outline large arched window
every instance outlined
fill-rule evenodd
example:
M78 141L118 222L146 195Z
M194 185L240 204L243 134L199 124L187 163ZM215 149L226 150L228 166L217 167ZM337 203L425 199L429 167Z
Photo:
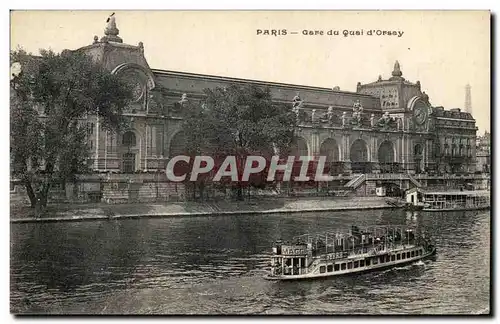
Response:
M384 140L379 147L378 152L378 159L381 173L393 173L398 171L398 167L395 161L394 146L392 142L388 140Z
M352 144L350 148L351 169L353 173L371 173L371 165L369 161L369 157L368 146L364 140L360 139L356 139Z
M350 150L350 156L351 162L368 162L368 148L367 144L364 140L360 139L356 139L352 144Z
M125 146L129 147L136 146L136 137L134 133L130 131L127 132L123 134L122 143Z
M343 172L342 164L343 163L339 162L340 158L339 156L340 154L339 147L336 141L332 138L328 138L321 144L320 149L320 156L326 156L326 165L328 169L330 174L339 174Z
M326 156L326 162L334 162L339 161L339 147L337 143L334 139L330 138L328 138L321 144L320 149L320 155L322 156Z

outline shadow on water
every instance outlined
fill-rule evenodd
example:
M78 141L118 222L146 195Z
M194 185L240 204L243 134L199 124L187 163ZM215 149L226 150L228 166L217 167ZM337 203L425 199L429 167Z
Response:
M24 223L12 231L13 240L17 242L11 246L11 269L20 266L24 269L21 274L25 280L33 281L50 289L56 289L66 291L71 291L80 286L91 283L105 283L121 276L113 269L132 269L139 262L146 246L140 244L142 240L141 226L129 226L122 222L110 221L101 221L90 223L86 223L83 229L79 223L52 224L42 223L29 225ZM21 240L16 240L16 236L26 236ZM16 285L16 279L11 282Z

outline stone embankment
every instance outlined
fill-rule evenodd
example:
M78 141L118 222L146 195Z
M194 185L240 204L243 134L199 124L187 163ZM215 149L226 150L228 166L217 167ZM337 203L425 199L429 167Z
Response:
M390 208L394 208L387 204L385 198L379 197L352 197L348 198L328 198L272 199L252 200L241 202L220 201L216 202L199 202L132 204L111 205L102 203L96 204L65 204L49 206L43 216L35 217L34 210L26 206L11 206L10 218L13 223L64 221L73 221L119 219L149 217L178 217L201 216L265 214L318 212Z

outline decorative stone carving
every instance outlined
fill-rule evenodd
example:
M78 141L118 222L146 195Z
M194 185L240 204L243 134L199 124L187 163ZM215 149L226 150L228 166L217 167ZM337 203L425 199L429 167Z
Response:
M375 127L375 116L372 112L370 119L370 125L372 128Z
M345 127L347 126L347 112L344 111L342 114L342 118L341 116L342 122L342 126Z
M182 106L186 105L188 102L187 94L185 93L183 93L181 97L181 100L179 102L181 105Z
M179 113L188 105L189 101L186 93L184 93L183 95L182 93L181 99L173 104L173 109L171 110L175 113Z
M163 110L162 98L161 94L153 92L149 94L148 99L148 113L151 113L164 115L165 113Z
M295 110L296 115L297 117L297 121L298 123L302 123L306 121L307 117L307 113L304 110L300 109L297 107Z
M114 42L121 43L124 41L118 36L119 34L119 30L116 25L116 21L114 15L116 14L113 12L108 18L106 22L107 23L104 32L105 36L101 37L101 42Z
M316 109L313 109L311 115L311 119L312 123L317 123L318 121L316 111Z
M299 121L299 115L300 111L298 107L294 107L293 106L292 111L296 116L296 119L298 123Z
M403 73L402 73L399 62L396 59L394 66L394 68L392 72L392 77L388 80L392 81L396 81L395 80L399 81L403 81L405 80L402 76Z
M175 101L172 108L172 112L177 114L181 112L182 110L189 102L188 98L186 93L183 93L180 100L176 102Z
M353 106L353 112L352 117L351 124L358 126L358 127L362 125L362 118L363 108L359 100L355 102Z
M131 80L130 84L133 96L132 99L133 102L138 102L142 99L144 92L144 86L140 80Z
M306 112L301 109L302 107L303 101L300 97L298 92L294 98L293 97L292 104L292 110L296 115L297 119L297 123L303 122L306 120L307 116Z
M385 112L383 116L378 120L377 125L379 127L386 129L394 129L397 127L397 123L395 119L389 115L389 112Z
M295 97L293 99L293 108L298 108L302 107L303 100L300 97L298 92Z
M389 112L385 112L382 117L378 120L377 124L380 126L384 126L390 119Z
M425 90L422 94L421 99L422 97L422 99L425 103L429 103L429 97L425 92Z
M331 106L329 107L328 108L326 116L327 116L327 121L330 125L333 124L334 118L333 107Z

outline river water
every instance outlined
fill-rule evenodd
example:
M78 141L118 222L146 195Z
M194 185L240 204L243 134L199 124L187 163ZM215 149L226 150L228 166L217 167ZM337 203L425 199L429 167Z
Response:
M40 313L63 314L458 314L487 313L489 309L490 289L490 211L431 213L407 212L400 210L359 211L268 215L199 217L26 224L11 224L11 273L10 294L11 312L26 314ZM436 242L438 258L403 267L353 276L307 281L275 282L262 279L268 268L271 245L278 238L286 239L298 234L348 228L351 224L364 225L408 224L413 223L431 233Z

